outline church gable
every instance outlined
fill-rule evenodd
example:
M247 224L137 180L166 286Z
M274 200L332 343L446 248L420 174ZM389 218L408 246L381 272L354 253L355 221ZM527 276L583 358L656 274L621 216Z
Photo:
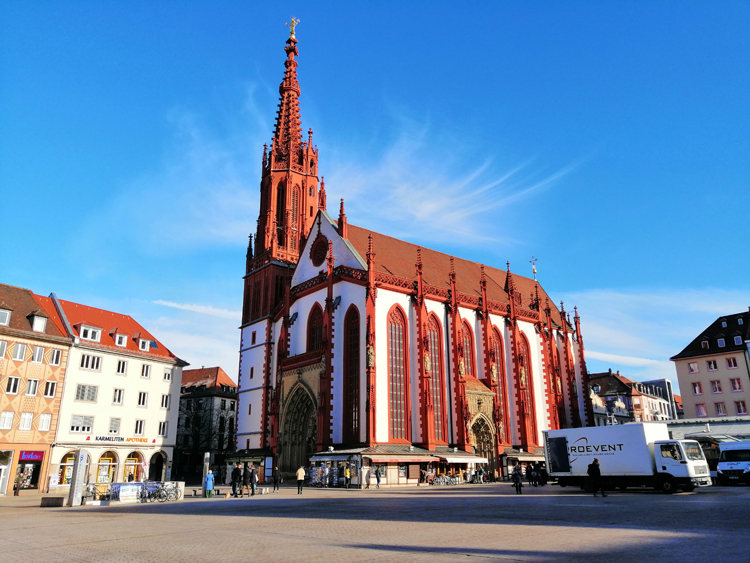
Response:
M325 211L319 210L315 221L303 248L292 279L292 287L315 277L327 269L326 262L328 254L329 242L332 243L332 247L335 266L345 266L355 269L364 270L368 269L366 263L348 240L343 239L338 233L337 224Z

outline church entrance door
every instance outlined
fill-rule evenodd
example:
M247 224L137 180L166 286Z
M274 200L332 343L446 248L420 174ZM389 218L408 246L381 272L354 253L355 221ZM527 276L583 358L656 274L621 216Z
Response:
M474 422L471 428L472 445L474 446L476 454L480 457L487 458L488 462L485 470L488 475L493 475L496 468L497 469L495 448L493 435L489 425L485 419L481 417Z
M279 465L280 471L293 472L302 465L307 465L310 455L315 452L315 447L317 440L317 431L316 408L312 398L302 387L298 387L293 393L285 411L281 432L280 442L281 448Z

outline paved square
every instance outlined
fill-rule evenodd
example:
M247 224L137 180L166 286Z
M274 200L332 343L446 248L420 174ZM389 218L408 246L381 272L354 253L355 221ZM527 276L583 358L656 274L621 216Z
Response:
M526 487L524 496L514 495L509 484L357 491L306 489L301 497L292 489L283 489L281 494L242 499L199 499L159 504L43 509L38 507L39 497L3 498L0 502L0 559L5 563L36 561L53 562L177 562L200 561L244 562L256 560L280 562L305 561L543 561L657 561L661 562L748 561L747 503L750 499L750 488L710 488L691 494L665 495L651 491L616 492L604 499L556 486Z

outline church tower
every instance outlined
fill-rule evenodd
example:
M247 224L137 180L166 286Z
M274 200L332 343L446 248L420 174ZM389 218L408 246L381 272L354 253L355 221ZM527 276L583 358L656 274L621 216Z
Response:
M295 57L299 55L294 29L298 21L293 18L285 48L286 56L284 77L279 87L280 98L271 146L265 145L263 150L259 213L255 236L251 235L247 251L240 348L239 386L251 389L240 398L238 409L242 409L244 416L238 418L237 449L268 449L273 429L268 426L274 398L270 389L273 378L271 371L274 344L273 325L275 314L281 310L294 270L318 209L325 209L325 192L318 189L318 151L312 140L313 131L309 129L307 141L303 140L299 106L300 87L297 78L297 62Z
M293 267L298 262L300 250L311 227L319 205L325 207L324 199L318 194L318 151L312 140L312 128L308 132L307 142L303 140L299 107L300 87L297 78L297 62L294 56L299 56L294 30L295 20L286 47L285 73L279 88L280 97L271 147L264 146L260 187L260 202L254 253L251 237L247 256L243 313L243 325L256 319L270 315L283 299L285 282L291 277Z

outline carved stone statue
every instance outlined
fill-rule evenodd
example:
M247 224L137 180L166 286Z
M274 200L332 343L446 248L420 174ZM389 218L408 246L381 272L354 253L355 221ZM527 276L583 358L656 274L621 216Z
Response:
M458 367L458 371L460 376L463 377L465 376L465 365L464 360L462 357L459 361Z
M374 347L371 345L367 347L367 365L370 369L371 368L375 366L375 360Z
M424 371L427 373L431 373L431 361L429 352L425 352L424 355Z
M491 368L491 374L492 382L495 383L497 382L497 367L495 363L492 363Z
M526 370L524 366L521 366L519 371L520 375L520 383L522 388L525 388L527 383L526 378Z

